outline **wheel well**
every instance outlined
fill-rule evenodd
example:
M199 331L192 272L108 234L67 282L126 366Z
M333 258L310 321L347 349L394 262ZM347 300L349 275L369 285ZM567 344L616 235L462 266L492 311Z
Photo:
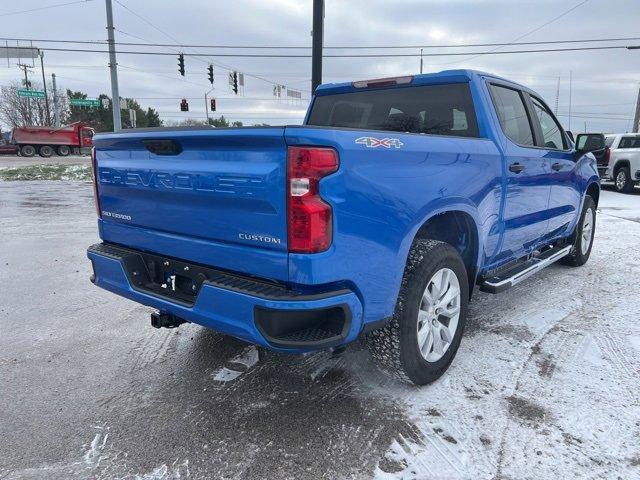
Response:
M416 235L415 239L432 239L442 241L449 244L459 252L467 269L469 285L469 293L471 296L475 283L476 273L476 260L478 248L478 237L476 225L472 217L467 213L460 211L451 211L436 215L428 220L421 226Z
M599 199L600 193L600 189L596 183L591 183L588 187L586 193L588 195L593 199L596 207L598 206Z
M630 164L629 160L618 160L615 165L614 168L614 176L615 176L618 170L622 167L626 167L630 168Z

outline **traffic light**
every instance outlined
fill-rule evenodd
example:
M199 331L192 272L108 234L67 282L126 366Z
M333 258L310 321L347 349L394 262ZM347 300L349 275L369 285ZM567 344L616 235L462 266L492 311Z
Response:
M213 65L209 65L208 68L208 77L209 81L213 86L214 80L214 76Z
M210 104L211 110L212 112L216 111L216 100L215 98L211 98L210 100Z
M178 59L178 64L179 70L178 68L179 73L183 76L185 76L185 71L184 56L183 54L179 54Z
M189 111L189 107L187 99L182 98L180 105L180 110L183 111Z
M235 70L233 73L233 82L232 89L233 91L237 96L238 92L238 74Z

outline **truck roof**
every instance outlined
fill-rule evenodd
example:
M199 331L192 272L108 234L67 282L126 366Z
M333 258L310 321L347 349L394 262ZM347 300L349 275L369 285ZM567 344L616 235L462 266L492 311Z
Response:
M443 83L453 83L468 82L480 77L488 77L509 83L531 93L536 93L525 86L518 83L497 75L481 71L468 69L457 69L453 70L448 70L432 73L412 75L413 79L411 82L411 86L424 85L429 85ZM315 94L320 95L343 93L354 91L355 88L352 82L342 82L340 83L325 83L317 87ZM407 77L404 75L396 77L388 77L395 78Z

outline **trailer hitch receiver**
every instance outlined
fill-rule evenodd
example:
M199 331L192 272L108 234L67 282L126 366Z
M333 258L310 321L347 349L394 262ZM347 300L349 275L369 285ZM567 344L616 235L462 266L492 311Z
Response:
M151 314L151 323L152 327L157 328L176 328L184 323L188 323L187 321L168 313L155 312Z

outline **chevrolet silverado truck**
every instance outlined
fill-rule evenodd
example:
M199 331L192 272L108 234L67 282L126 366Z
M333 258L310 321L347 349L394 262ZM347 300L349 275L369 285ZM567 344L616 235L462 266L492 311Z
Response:
M598 167L602 180L607 181L613 181L616 191L623 193L628 193L633 191L635 185L640 185L640 134L631 134L615 134L606 136L606 141L609 153L602 164L598 163Z
M157 310L150 317L154 327L174 327L189 321L276 351L298 353L328 348L339 349L361 337L382 369L419 386L436 380L450 366L460 343L472 290L500 293L558 260L570 266L584 265L591 253L600 189L595 160L586 150L578 150L540 96L524 86L492 75L468 70L323 85L316 89L303 125L254 128L168 128L97 134L93 156L94 186L101 242L87 249L93 268L93 284ZM588 142L593 150L604 147L602 137Z

